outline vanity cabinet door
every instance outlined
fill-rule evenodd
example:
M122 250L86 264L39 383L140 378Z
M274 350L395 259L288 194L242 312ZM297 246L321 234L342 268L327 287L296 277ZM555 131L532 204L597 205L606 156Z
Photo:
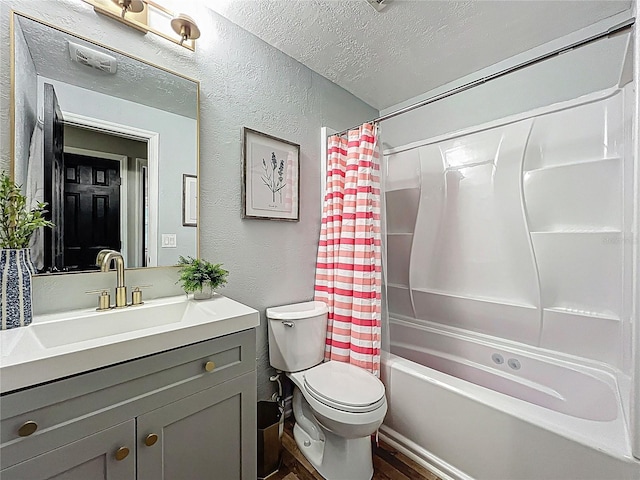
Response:
M256 476L256 380L255 372L251 372L137 417L138 451L138 480L182 480L186 479L255 480Z
M0 471L0 479L6 480L135 480L135 420L129 421L107 429Z

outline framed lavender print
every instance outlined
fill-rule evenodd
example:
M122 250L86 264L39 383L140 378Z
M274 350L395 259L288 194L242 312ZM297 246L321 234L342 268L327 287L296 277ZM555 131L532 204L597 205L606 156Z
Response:
M247 128L243 128L242 206L242 218L293 221L299 221L299 159L300 145Z

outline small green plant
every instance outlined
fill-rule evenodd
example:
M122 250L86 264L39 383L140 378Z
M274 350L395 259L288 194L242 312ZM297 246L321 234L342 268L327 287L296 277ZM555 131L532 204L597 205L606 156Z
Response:
M41 227L54 227L53 223L44 218L46 203L39 202L36 207L31 208L27 207L27 198L21 194L20 187L11 180L8 175L3 172L0 176L0 248L11 249L18 249L27 248L31 237L36 230Z
M227 276L229 272L221 268L221 264L212 264L204 260L180 256L178 264L181 267L179 271L180 276L178 282L181 282L183 290L187 293L191 293L197 291L202 292L204 286L210 286L211 290L217 288L227 283Z

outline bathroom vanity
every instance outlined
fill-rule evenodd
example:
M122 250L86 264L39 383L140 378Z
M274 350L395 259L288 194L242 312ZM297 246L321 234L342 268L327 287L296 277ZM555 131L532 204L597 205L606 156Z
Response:
M255 328L259 323L259 312L217 294L212 300L199 302L180 297L152 301L138 309L98 313L92 310L36 317L32 326L1 333L0 386L2 390L0 401L0 476L3 480L56 478L64 472L64 479L147 479L216 478L249 480L256 478L256 413ZM115 325L116 334L84 339L77 331L81 319L88 330L93 325ZM47 345L45 335L64 329L70 321L78 337L68 336L70 343L55 341ZM155 316L158 325L148 326L143 323ZM30 346L29 353L17 348Z

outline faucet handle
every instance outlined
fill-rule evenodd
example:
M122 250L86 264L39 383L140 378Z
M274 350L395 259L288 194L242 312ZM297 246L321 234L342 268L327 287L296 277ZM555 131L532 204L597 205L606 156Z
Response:
M99 294L98 303L98 308L95 310L101 311L110 309L110 295L108 290L104 289L97 289L99 290L86 291L85 294Z
M141 305L145 302L142 301L142 293L141 289L151 287L152 285L150 284L148 285L144 285L136 286L133 288L132 295L132 306Z

